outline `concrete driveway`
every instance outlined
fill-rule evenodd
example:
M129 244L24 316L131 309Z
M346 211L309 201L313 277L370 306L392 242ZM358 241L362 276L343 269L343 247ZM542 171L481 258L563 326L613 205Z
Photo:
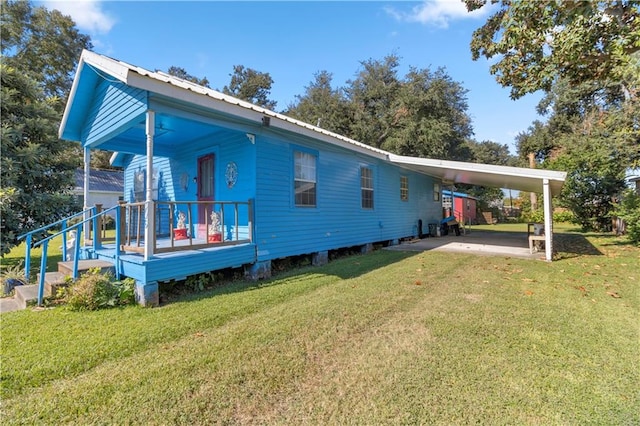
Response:
M545 260L545 254L544 250L538 251L531 254L529 249L527 236L526 232L505 232L472 230L464 235L457 236L449 234L450 235L439 237L430 237L403 242L399 245L387 247L391 250L410 251L426 251L430 250L463 253L492 256L505 256L529 259Z

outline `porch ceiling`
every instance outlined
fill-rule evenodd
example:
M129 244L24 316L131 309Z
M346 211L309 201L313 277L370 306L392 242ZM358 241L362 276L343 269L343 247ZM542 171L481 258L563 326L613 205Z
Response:
M213 137L217 134L226 130L217 126L167 114L156 114L156 123L154 139L154 154L161 156L170 156L193 141ZM100 149L115 151L124 153L146 155L146 148L145 117L138 122L133 123L115 136L98 145Z

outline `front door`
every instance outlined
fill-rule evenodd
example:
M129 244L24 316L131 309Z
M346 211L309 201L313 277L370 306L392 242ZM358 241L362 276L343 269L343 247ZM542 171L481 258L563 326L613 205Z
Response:
M214 154L208 154L198 158L197 196L198 201L214 201ZM208 223L207 218L214 206L210 204L199 204L198 211L198 223L203 224Z

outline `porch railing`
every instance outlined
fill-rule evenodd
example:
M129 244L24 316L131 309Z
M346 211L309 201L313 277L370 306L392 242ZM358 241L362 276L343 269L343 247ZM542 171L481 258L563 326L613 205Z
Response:
M31 249L42 246L38 294L38 305L42 305L49 243L56 237L62 236L62 256L65 261L69 258L69 250L73 248L73 279L78 279L78 267L81 246L91 248L94 252L101 248L104 241L115 240L115 270L116 280L120 277L120 256L123 251L144 253L145 235L145 215L146 203L121 204L104 210L98 205L19 236L26 241L25 256L25 276L30 281L31 257ZM253 242L253 200L243 201L164 201L152 203L155 217L155 225L151 234L153 253L158 253L230 245L244 244ZM115 216L115 237L107 239L103 228L104 218L110 214ZM177 233L176 220L179 212L183 212L185 216L184 236ZM219 220L215 223L211 223L211 215L214 211ZM45 236L38 241L34 242L39 235ZM83 230L88 234L84 239ZM75 237L69 236L74 231Z
M63 260L67 260L67 241L69 233L75 232L75 236L73 240L73 251L74 249L73 261L72 276L75 281L78 277L78 271L80 252L80 247L82 243L82 232L85 225L91 223L91 227L87 226L88 229L99 230L100 228L99 224L104 216L113 211L118 222L120 219L120 206L115 206L109 209L97 211L96 207L85 210L55 223L31 232L24 235L27 241L27 247L25 251L25 274L28 275L30 264L30 255L31 243L33 235L39 232L49 232L49 229L57 225L61 225L62 229L40 240L33 244L33 248L42 246L40 273L38 283L38 306L42 306L44 295L45 276L47 263L48 247L50 241L59 236L62 236L63 243L62 247L63 255ZM115 250L114 266L116 279L120 279L120 270L119 263L120 250ZM100 248L100 241L99 232L95 233L91 238L94 251ZM69 226L68 221L86 213L91 215ZM115 239L116 243L116 247L120 247L120 234L116 232Z
M97 205L47 225L18 236L18 240L25 239L25 276L28 281L30 280L31 261L31 249L41 244L40 242L34 243L38 236L44 236L43 239L51 240L51 232L55 232L55 236L62 235L62 257L65 262L68 258L69 232L76 228L78 223L86 224L87 243L95 248L99 247L103 238L101 238L103 232L93 232L103 228L102 224L104 215L112 211L116 211L115 206L107 210L102 210L101 205ZM79 241L80 235L78 235L75 241ZM87 216L87 219L81 219Z
M152 253L159 253L183 250L249 243L253 241L253 203L251 199L246 201L153 201L154 226L151 235ZM122 231L122 244L125 251L144 253L145 247L145 227L147 202L142 202L122 204L121 221L119 227ZM184 228L177 228L179 213L184 213ZM211 213L216 213L219 221L217 225L212 222Z

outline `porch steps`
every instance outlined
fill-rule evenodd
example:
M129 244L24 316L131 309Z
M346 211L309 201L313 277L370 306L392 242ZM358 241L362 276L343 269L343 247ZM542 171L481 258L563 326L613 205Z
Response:
M34 284L15 287L15 294L13 298L7 298L1 299L0 309L0 313L8 312L16 310L26 309L30 305L37 303L38 289L38 284ZM58 272L45 272L45 285L44 292L45 296L55 295L58 289L67 285L67 278L73 274L73 261L67 261L65 262L58 262ZM101 273L113 272L114 268L113 264L109 262L100 260L91 259L89 260L79 260L78 265L78 273L81 275L91 269L100 268ZM36 276L39 283L40 273Z
M14 298L17 305L18 309L25 309L32 302L37 300L38 288L38 284L30 285L19 286L15 287L15 294Z

